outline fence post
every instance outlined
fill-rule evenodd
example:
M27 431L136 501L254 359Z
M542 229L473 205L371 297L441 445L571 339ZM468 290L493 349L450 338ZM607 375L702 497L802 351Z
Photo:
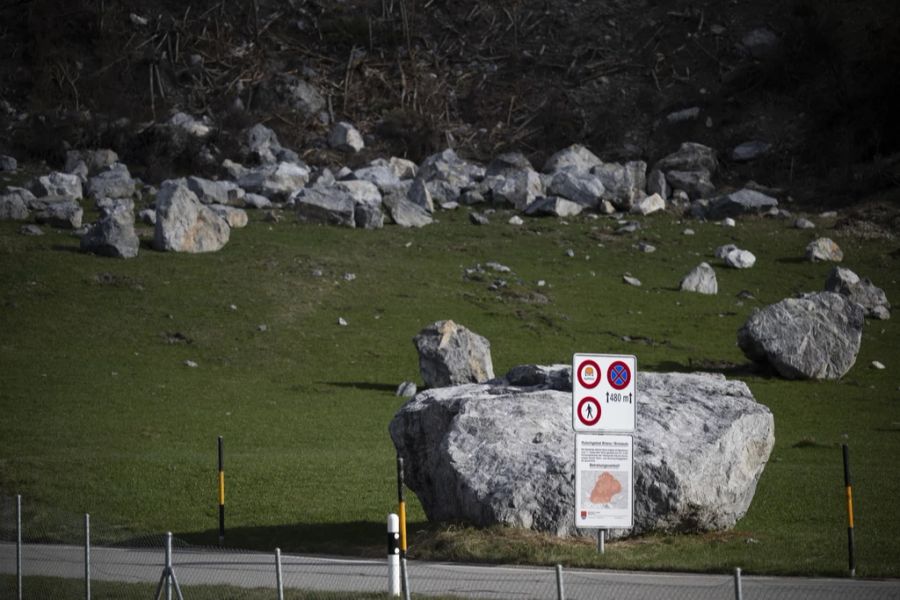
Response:
M85 600L91 600L91 552L90 517L88 513L85 513L84 518L85 540Z
M276 574L277 596L278 600L284 600L284 595L283 578L282 569L281 552L280 548L276 548L275 552L276 558Z
M565 600L565 596L562 565L557 563L556 568L556 574L557 592L558 600Z
M400 577L400 544L399 521L398 515L392 513L387 516L388 550L387 556L388 564L388 594L393 597L399 597L401 592Z
M16 557L17 589L17 600L22 600L23 596L22 565L22 516L21 495L16 495L16 528L17 534Z
M740 566L735 568L734 577L735 599L738 600L742 600L742 591L741 570Z
M408 574L407 557L406 506L404 494L405 477L404 468L404 459L398 455L397 460L397 473L399 512L400 542L400 561L402 588L404 600L410 600L410 594Z
M844 474L846 497L848 516L848 551L850 576L854 578L856 569L855 567L854 542L854 524L852 494L852 482L849 463L849 449L847 444L842 444Z
M219 545L223 547L225 539L225 494L224 471L224 457L223 440L222 436L218 436L217 444L218 448L218 506L219 528Z
M172 555L172 532L166 532L165 551L165 577L166 581L165 586L165 596L166 600L172 600L172 579L171 575L173 570Z

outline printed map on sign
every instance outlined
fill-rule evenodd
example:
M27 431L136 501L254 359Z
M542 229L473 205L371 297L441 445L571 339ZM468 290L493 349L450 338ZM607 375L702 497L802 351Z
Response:
M581 479L582 488L580 492L585 501L584 506L590 505L624 509L628 508L630 502L627 490L620 481L628 481L628 473L624 472L596 471L585 471Z

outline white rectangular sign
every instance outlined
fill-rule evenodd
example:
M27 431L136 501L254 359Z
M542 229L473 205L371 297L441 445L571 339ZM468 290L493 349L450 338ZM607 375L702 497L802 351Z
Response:
M633 437L628 435L576 434L575 524L579 528L625 529L633 527L634 498L633 475Z
M573 429L577 432L590 432L631 433L635 430L636 396L635 390L636 364L636 357L631 355L585 354L574 354L572 368L573 410Z

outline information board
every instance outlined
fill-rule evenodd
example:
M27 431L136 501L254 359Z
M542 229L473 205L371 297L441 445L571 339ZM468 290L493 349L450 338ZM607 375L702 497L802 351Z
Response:
M633 453L633 439L631 435L575 434L575 476L575 525L579 528L626 529L633 527L634 516Z

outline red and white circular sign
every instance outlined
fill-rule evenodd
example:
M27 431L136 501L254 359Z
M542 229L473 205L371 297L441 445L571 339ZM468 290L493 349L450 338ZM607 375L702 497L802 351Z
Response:
M592 426L599 422L601 415L601 407L599 401L593 397L587 396L580 401L577 408L577 415L579 420L586 426Z
M617 390L623 390L630 384L632 375L630 369L626 363L622 361L616 361L611 363L607 372L607 379L611 387Z
M597 362L593 360L585 360L580 363L577 369L577 379L581 386L588 389L594 388L601 382L602 376L602 371Z

